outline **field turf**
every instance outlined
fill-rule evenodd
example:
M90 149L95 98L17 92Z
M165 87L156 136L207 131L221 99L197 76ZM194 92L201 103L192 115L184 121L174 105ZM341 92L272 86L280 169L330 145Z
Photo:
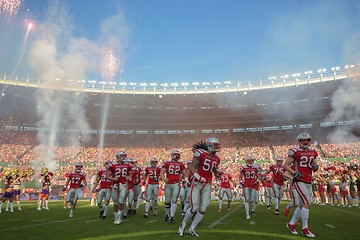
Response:
M99 219L99 210L96 206L90 207L90 200L80 200L73 219L69 217L69 209L64 209L62 201L49 201L49 210L36 211L36 202L32 201L22 202L22 211L18 211L15 202L14 207L15 213L5 212L4 205L0 217L0 239L47 239L51 240L64 239L78 239L85 240L104 239L108 240L117 239L148 239L166 240L175 239L197 239L193 237L186 234L182 237L178 236L177 229L182 218L178 209L174 225L164 222L164 205L160 202L159 215L155 217L151 213L147 219L143 218L144 210L143 203L135 216L126 219L119 225L113 225L114 218L112 204L109 209L107 218L103 220ZM265 205L259 205L256 212L256 216L252 216L251 220L245 220L244 206L237 201L232 203L232 208L229 212L224 203L222 212L217 213L217 202L213 201L210 206L203 220L197 228L197 232L200 236L199 239L216 239L220 240L235 239L249 239L253 240L262 239L307 239L301 233L301 225L296 226L300 235L292 235L286 227L286 223L290 221L294 208L286 219L282 214L282 210L288 202L282 202L279 216L274 215L274 209L268 210ZM360 208L347 208L313 205L310 212L310 228L315 235L317 239L357 239L360 235Z

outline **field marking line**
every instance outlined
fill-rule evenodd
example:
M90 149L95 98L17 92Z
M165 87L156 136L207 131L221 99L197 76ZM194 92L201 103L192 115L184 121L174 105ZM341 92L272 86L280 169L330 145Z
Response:
M13 222L23 220L21 219L13 219L9 220L5 220L8 222Z
M331 228L331 229L335 229L335 226L334 226L330 224L325 224L325 226Z
M47 220L48 219L36 219L31 221L29 222L39 222Z
M84 222L86 223L95 222L96 221L100 221L97 219L93 219L95 220L90 220Z
M355 216L360 216L360 214L352 212L347 211L340 209L338 209L334 207L326 206L327 208L339 211L344 212L350 214L357 215Z
M157 220L152 220L147 222L148 224L151 223L157 222Z
M231 214L237 210L241 205L238 206L233 210L228 213L224 216L214 222L208 226L208 228L212 228L219 224L220 222L226 218Z

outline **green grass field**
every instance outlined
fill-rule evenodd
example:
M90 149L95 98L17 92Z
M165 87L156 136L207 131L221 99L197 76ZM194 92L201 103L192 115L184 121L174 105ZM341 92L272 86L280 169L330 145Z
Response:
M100 220L98 216L100 210L96 207L90 207L89 201L80 200L73 219L68 217L70 209L64 209L62 201L49 201L49 210L36 211L36 201L22 202L22 212L15 207L15 213L5 212L4 205L0 217L0 239L48 239L52 240L61 239L80 239L84 240L101 239L156 239L160 240L179 239L192 239L197 238L187 235L181 237L177 235L177 229L182 218L178 211L174 225L164 222L164 208L162 204L159 209L159 215L155 217L151 214L148 219L143 218L144 208L143 203L135 215L125 220L119 225L114 225L112 205L109 209L108 216L105 220ZM275 216L273 209L269 210L263 205L259 205L255 216L250 220L245 220L243 205L236 201L232 203L232 210L228 211L225 204L222 213L217 213L217 202L213 201L210 206L203 220L197 228L197 232L201 239L249 239L253 240L260 239L307 239L302 235L292 235L285 226L290 219L293 211L290 212L289 217L285 218L283 215ZM310 227L317 239L357 239L360 234L360 208L345 208L313 205L310 214ZM297 225L297 231L301 233L301 227ZM286 203L282 202L281 213Z

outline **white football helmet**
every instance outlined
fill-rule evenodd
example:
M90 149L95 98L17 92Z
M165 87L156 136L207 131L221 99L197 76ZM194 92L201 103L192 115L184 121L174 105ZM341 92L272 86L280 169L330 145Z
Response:
M174 160L178 161L180 159L181 155L180 151L178 150L173 150L171 153L171 159Z
M249 156L248 155L245 159L246 165L250 167L252 167L254 163L255 159L253 157Z
M218 139L214 137L209 137L211 138L207 138L205 142L209 151L214 154L214 153L222 151L221 150L220 143Z
M83 165L83 164L79 162L75 164L75 168L76 172L80 173L82 171Z
M127 155L125 151L118 151L116 155L117 160L120 162L125 162L127 158Z
M279 165L283 165L283 159L280 157L276 157L275 160L275 162Z
M105 161L104 165L106 169L109 169L112 165L113 164L110 160L106 160L108 161Z
M301 148L307 149L311 144L312 139L310 135L311 134L305 133L307 132L303 132L301 133L297 136L297 140Z
M156 167L158 162L157 158L153 157L152 159L151 157L150 163L152 167Z

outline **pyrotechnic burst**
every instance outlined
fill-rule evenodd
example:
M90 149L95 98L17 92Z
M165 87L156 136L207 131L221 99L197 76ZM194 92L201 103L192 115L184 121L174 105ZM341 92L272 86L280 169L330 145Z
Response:
M16 15L18 12L22 2L22 0L0 0L0 15L4 14L11 15Z
M117 58L112 49L110 49L105 52L104 56L101 61L101 74L104 80L112 81L116 76L121 68L122 64L122 61Z

